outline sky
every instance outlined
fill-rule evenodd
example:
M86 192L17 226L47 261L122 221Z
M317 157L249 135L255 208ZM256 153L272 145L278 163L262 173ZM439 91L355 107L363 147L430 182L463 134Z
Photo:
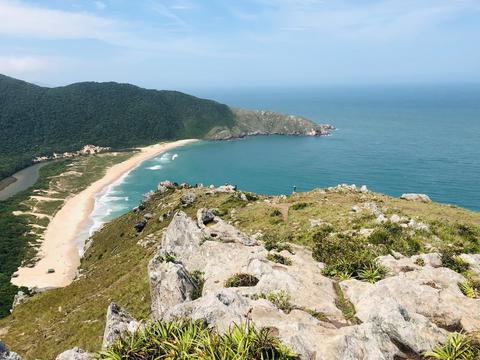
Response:
M480 82L480 0L97 0L0 0L0 73L48 86L56 86L81 81L108 81L127 82L150 88L181 89L200 87L224 88L270 86L305 86L362 84Z

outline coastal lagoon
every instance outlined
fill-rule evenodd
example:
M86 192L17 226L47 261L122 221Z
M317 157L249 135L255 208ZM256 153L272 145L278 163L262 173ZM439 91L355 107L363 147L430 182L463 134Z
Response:
M256 109L263 109L301 115L320 123L330 123L339 128L329 137L296 137L266 136L223 142L199 142L179 148L144 162L139 167L98 195L93 217L97 225L124 213L137 205L145 192L155 189L159 181L167 179L171 181L220 185L226 183L236 184L240 189L267 194L288 194L296 185L297 191L305 191L313 188L333 186L342 183L366 184L372 191L398 196L406 192L427 193L434 201L453 204L473 210L480 210L480 87L464 85L429 87L388 87L352 88L235 90L218 92L196 91L196 95L213 99L234 106Z

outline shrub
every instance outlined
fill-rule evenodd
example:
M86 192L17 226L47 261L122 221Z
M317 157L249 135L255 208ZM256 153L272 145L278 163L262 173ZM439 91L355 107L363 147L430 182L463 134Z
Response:
M225 287L239 287L250 286L254 286L260 281L256 277L250 274L242 273L238 273L226 280Z
M270 215L271 217L275 217L282 216L282 212L278 209L274 209L271 213Z
M278 263L289 266L290 265L292 265L292 260L289 258L280 254L276 253L270 253L266 256L268 260L273 262Z
M346 299L340 286L338 283L334 283L334 289L336 294L336 298L335 303L337 307L342 313L345 319L350 322L354 324L358 324L359 320L355 317L356 313L354 306L348 299Z
M238 325L234 324L227 332L222 335L211 329L203 322L194 322L190 320L164 322L156 322L149 324L144 328L115 342L110 348L99 353L99 358L103 360L117 360L121 359L136 360L173 359L235 360L246 359L274 359L283 360L298 359L297 355L287 348L265 328L258 330L250 323Z
M265 234L262 239L264 243L265 248L269 251L276 250L274 251L280 252L284 250L291 252L289 253L293 253L291 246L287 243L286 244L286 239L275 234Z
M271 291L266 294L263 293L253 296L254 299L265 299L269 301L278 308L286 313L288 313L295 308L291 301L291 297L284 289L279 291Z
M289 208L292 210L300 210L304 209L309 206L309 204L304 202L300 202L295 204L294 204Z
M366 281L372 283L374 283L384 278L386 278L385 277L387 273L387 269L383 266L375 262L373 262L365 268L359 271L358 276L360 280Z
M478 354L478 344L475 344L472 338L464 334L460 333L454 333L447 339L446 343L438 347L432 351L424 353L424 356L435 359L444 360L473 360Z
M166 252L164 253L166 254L157 256L157 261L162 262L168 262L175 263L179 263L179 262L176 258L176 254L172 252Z
M444 254L443 252L441 259L443 268L444 267L446 267L451 269L459 273L463 273L467 272L469 268L469 264L463 260L463 259L456 255L451 252L445 252Z
M202 296L203 292L204 282L205 284L204 272L203 272L199 270L195 270L190 273L190 275L195 284L196 285L192 295L192 299L194 300L199 298Z

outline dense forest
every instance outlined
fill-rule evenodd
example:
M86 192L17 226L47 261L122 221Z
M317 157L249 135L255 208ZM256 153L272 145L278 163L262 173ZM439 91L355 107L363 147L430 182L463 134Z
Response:
M150 144L163 140L183 138L202 138L214 127L231 127L234 123L234 115L228 106L213 101L201 99L175 91L163 91L143 89L129 84L84 82L63 87L51 88L42 87L5 76L0 75L0 179L8 176L30 164L33 157L37 155L48 155L55 151L59 152L77 150L87 144L111 147L116 149Z

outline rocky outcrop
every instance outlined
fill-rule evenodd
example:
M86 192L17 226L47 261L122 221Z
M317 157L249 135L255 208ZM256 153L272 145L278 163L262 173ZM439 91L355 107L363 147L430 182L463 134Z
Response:
M121 308L115 303L111 303L107 310L105 331L104 332L102 347L103 349L107 348L115 342L119 338L128 334L136 331L139 327L140 323L133 318L127 311Z
M77 347L74 348L66 351L58 355L55 360L92 360L96 359L95 354L87 352L84 350Z
M462 329L466 331L477 331L480 327L480 299L471 299L463 295L458 286L459 282L466 281L463 276L447 268L435 268L427 266L419 270L414 270L407 272L401 272L395 276L389 277L374 284L363 283L355 279L344 281L340 284L346 296L353 304L357 310L357 316L362 320L368 316L369 312L375 312L384 301L395 301L411 314L418 314L423 316L433 323L445 329Z
M22 360L22 359L17 353L10 351L6 345L1 341L0 342L0 360Z
M235 124L231 127L217 127L212 129L207 135L207 139L214 140L225 140L249 136L262 135L271 135L275 134L280 135L311 136L317 136L328 135L335 129L332 125L324 124L317 124L301 116L289 115L285 115L269 111L258 111L242 109L232 109L235 119Z
M421 202L425 202L430 203L431 201L430 197L428 195L424 194L408 193L404 193L406 194L402 194L400 198L404 200L410 201Z
M149 263L148 270L150 285L151 302L152 314L155 319L161 319L165 311L171 307L180 303L191 300L197 285L183 265L165 261L167 254L155 256Z

